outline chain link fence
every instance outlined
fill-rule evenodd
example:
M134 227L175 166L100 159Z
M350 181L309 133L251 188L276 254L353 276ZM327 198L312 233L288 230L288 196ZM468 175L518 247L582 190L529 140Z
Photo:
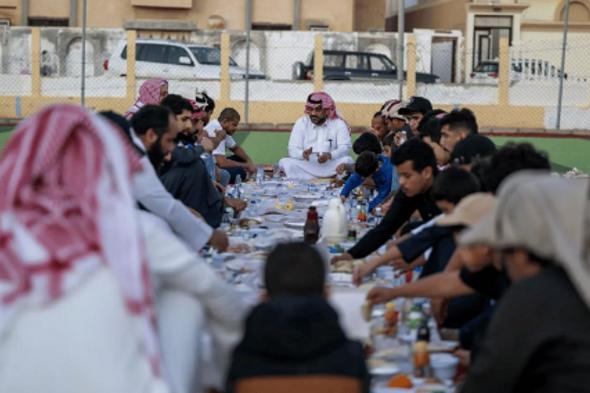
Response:
M368 127L372 116L386 100L400 99L400 88L397 78L397 49L400 43L395 33L349 33L274 31L252 31L249 44L245 33L199 32L176 35L140 32L135 41L135 73L127 74L128 33L119 29L90 29L87 34L85 95L89 106L99 109L111 108L123 112L133 103L143 82L151 78L168 79L170 92L193 98L196 90L204 91L219 102L219 106L234 106L252 123L275 127L293 123L303 113L303 103L310 92L321 88L333 96L340 110L352 126ZM585 59L589 44L583 35L572 36L567 47L565 73L561 69L561 40L556 36L542 41L524 40L513 45L506 54L510 70L506 81L502 81L500 51L496 57L484 57L481 51L468 50L460 32L436 32L432 30L416 30L413 35L404 36L404 70L408 71L402 91L402 99L415 94L429 98L435 106L447 109L460 106L474 107L491 128L501 119L503 127L555 128L560 78L564 78L562 129L590 128L590 69ZM79 103L81 94L81 33L79 29L29 28L14 28L0 30L0 117L23 117L42 105L57 101ZM496 115L505 107L521 109L518 120L513 123Z

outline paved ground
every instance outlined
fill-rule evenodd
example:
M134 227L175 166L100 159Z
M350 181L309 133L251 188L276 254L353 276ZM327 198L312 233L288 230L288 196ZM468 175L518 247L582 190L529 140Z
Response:
M493 137L494 142L499 145L503 145L509 141L528 142L545 151L549 154L555 170L562 172L574 167L590 174L590 140L586 139L562 138L522 137ZM257 163L275 163L282 157L286 156L289 134L286 132L252 131L250 132L240 132L236 134L236 139L249 153ZM3 147L10 134L7 127L0 127L0 148Z

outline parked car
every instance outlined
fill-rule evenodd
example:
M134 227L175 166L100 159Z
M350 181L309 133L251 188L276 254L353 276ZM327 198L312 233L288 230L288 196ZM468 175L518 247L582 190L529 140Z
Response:
M397 69L395 64L386 56L382 54L365 52L332 50L325 50L323 54L324 58L324 65L323 70L324 76L324 80L355 80L378 79L397 79ZM314 58L312 53L307 62L299 62L295 63L293 73L294 79L301 80L309 80L313 78L313 70ZM438 76L432 74L417 72L416 77L417 82L422 83L434 83L439 82Z
M516 81L540 78L559 78L562 71L545 61L537 59L513 59L511 63L511 80ZM480 62L474 69L470 75L472 82L491 82L496 83L499 73L499 62L494 60ZM566 72L564 76L565 80L568 77Z
M136 41L136 75L140 78L189 79L219 79L221 71L220 64L221 55L219 48L162 40L145 40L141 39ZM109 59L104 62L103 67L108 74L124 76L127 71L126 61L127 57L127 46L126 41L121 41ZM230 74L233 79L242 79L246 77L246 70L239 67L235 61L230 58ZM250 70L249 79L266 79L265 75L257 71Z

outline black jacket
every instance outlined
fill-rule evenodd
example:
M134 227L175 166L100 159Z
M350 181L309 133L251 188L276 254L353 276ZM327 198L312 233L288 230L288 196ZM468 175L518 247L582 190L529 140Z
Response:
M247 319L244 337L235 350L228 375L227 392L232 392L234 383L238 380L258 376L285 376L321 374L353 377L363 381L363 391L369 392L370 381L361 344L347 339L339 324L337 312L321 297L277 297L254 308Z
M470 373L461 393L505 393L577 393L590 392L590 309L584 302L566 274L561 268L551 266L534 276L515 283L506 292L500 301L488 328L478 356L471 368Z
M200 156L201 150L192 148L178 147L173 151L171 163L161 176L161 181L169 192L177 199L187 206L199 212L211 227L216 228L220 226L222 220L224 209L224 203L223 196L217 189L211 180L207 172L206 166Z
M397 193L388 212L377 226L371 230L347 252L356 259L364 258L376 250L388 241L403 224L409 220L414 212L418 210L423 220L427 221L441 213L433 200L429 188L426 192L413 197L408 197L401 191Z

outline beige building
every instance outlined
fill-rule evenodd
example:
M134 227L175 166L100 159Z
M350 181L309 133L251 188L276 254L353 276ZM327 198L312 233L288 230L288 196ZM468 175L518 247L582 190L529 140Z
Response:
M559 65L561 42L563 31L564 0L405 0L405 31L411 31L418 28L445 30L455 29L462 31L465 37L466 71L468 72L481 61L497 59L499 55L499 42L501 37L508 37L511 45L516 47L513 57L529 58L534 57L555 65ZM569 35L570 48L575 49L580 46L586 46L590 36L590 0L570 0ZM397 0L389 0L386 5L387 13L386 30L397 30ZM580 50L580 59L572 59L568 64L566 71L572 70L585 76L590 75Z
M218 29L245 30L246 0L88 0L88 27L118 28L124 27L142 30L183 31L202 29ZM324 0L320 2L313 0L252 0L252 28L262 30L298 30L321 29L340 32L383 30L385 23L385 0ZM81 26L82 0L0 0L0 23L15 25L68 26Z

